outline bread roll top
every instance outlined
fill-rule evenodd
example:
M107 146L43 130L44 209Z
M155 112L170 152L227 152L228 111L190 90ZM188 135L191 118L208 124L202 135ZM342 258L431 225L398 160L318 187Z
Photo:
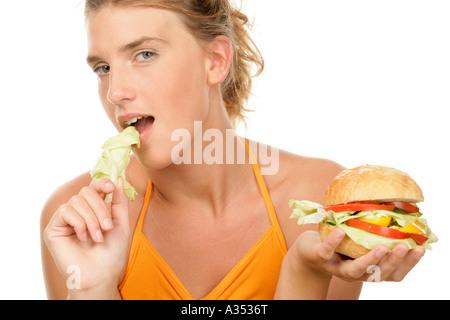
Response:
M397 169L382 166L366 165L350 169L345 170L338 174L331 182L326 190L325 201L327 205L345 204L351 202L376 200L387 201L391 200L411 202L414 203L424 201L423 193L417 183L407 174Z

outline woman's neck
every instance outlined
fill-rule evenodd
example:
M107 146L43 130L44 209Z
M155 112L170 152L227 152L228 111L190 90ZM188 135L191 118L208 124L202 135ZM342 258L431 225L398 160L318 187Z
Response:
M163 202L170 206L176 206L181 203L189 203L189 206L201 208L215 215L219 214L233 198L238 193L244 188L253 175L253 171L248 160L241 164L236 162L237 158L235 154L245 152L245 144L236 134L231 128L226 131L222 130L214 131L222 134L222 143L215 143L216 140L202 144L203 157L202 161L189 164L173 164L161 170L155 171L150 173L151 178L154 186L154 192ZM210 156L209 151L214 151L210 154L216 155L222 152L224 153L215 158L217 161L209 165L210 159L204 159ZM229 157L231 153L234 157Z

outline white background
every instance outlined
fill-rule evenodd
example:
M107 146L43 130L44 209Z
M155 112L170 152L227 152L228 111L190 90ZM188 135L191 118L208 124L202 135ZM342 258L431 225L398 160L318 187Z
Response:
M402 283L366 284L361 299L449 299L449 282L448 231L445 222L449 212L449 165L450 47L450 2L433 0L322 1L276 0L249 0L244 9L255 22L254 37L266 60L266 71L254 84L254 94L248 106L256 111L249 115L248 130L239 127L240 134L298 154L332 159L349 168L367 163L393 166L410 174L422 187L426 200L420 207L440 240ZM86 41L81 0L3 1L0 7L0 40L1 146L0 167L2 172L0 226L0 299L46 299L41 269L39 237L39 215L46 199L59 185L83 172L90 170L97 158L102 142L116 132L103 113L96 93L96 79L85 63Z

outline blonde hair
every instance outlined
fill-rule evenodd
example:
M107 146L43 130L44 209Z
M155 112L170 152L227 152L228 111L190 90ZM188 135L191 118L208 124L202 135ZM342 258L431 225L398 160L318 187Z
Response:
M179 13L187 27L196 38L201 41L210 41L220 35L225 36L232 42L234 53L229 74L221 86L222 95L229 118L235 128L240 121L245 121L245 112L251 111L245 108L251 94L252 84L252 78L260 75L264 68L264 60L259 50L248 32L251 27L248 17L232 5L230 0L85 0L85 14L87 18L104 6L113 5L152 6L172 10ZM252 68L256 67L254 74Z

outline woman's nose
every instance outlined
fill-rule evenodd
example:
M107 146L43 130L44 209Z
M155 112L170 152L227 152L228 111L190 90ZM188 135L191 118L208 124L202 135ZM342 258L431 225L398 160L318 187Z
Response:
M116 71L111 71L109 75L109 86L107 96L108 101L112 104L116 105L120 105L125 101L130 101L135 98L135 94L132 83L128 77L127 77L125 72L120 72Z

